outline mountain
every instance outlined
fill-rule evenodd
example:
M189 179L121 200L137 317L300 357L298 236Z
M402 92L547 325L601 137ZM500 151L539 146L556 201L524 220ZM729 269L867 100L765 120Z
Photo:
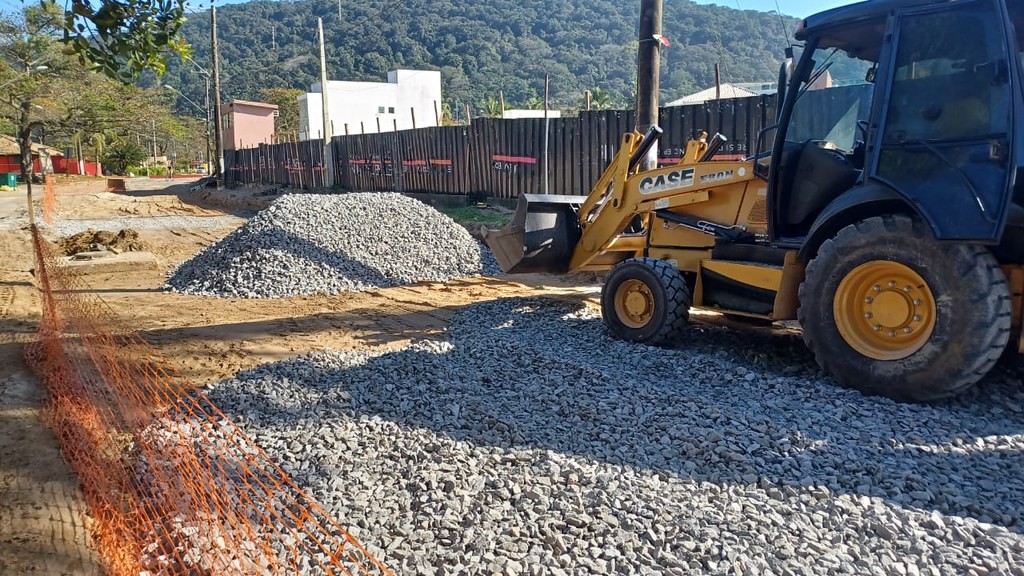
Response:
M469 102L478 111L502 89L510 107L543 95L545 74L550 74L552 102L555 108L571 109L581 107L583 90L599 88L611 94L613 104L625 107L634 93L639 2L618 0L345 0L334 1L314 0L291 2L263 0L220 8L217 13L223 99L257 99L262 88L285 87L306 89L319 78L316 17L324 18L329 79L384 81L388 70L396 68L424 68L442 71L444 97L454 109L456 102ZM672 45L662 51L662 97L665 102L714 84L714 63L721 63L723 82L774 81L785 45L797 21L768 13L699 5L686 0L665 0L663 32ZM172 65L161 82L178 87L193 101L203 102L204 79L189 63ZM209 12L194 14L183 29L195 52L193 59L208 69L210 28Z

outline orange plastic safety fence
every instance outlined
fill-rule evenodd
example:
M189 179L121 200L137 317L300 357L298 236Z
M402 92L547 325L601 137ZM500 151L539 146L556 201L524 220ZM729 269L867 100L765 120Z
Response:
M44 189L42 199L42 213L44 222L51 227L54 225L57 212L57 202L55 190L55 177L51 174L47 174L44 179Z
M50 394L46 420L59 437L64 455L79 476L95 524L93 543L111 575L272 574L392 574L282 470L266 453L137 334L112 329L117 323L111 310L60 263L36 228L32 233L44 311L37 340L25 354Z

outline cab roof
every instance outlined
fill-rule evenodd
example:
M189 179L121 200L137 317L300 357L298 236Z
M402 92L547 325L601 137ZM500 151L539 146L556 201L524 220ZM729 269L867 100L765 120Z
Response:
M957 0L867 0L821 12L810 16L804 19L795 35L797 41L803 41L813 32L835 26L854 23L865 20L875 19L897 9L925 6L932 4L949 3Z

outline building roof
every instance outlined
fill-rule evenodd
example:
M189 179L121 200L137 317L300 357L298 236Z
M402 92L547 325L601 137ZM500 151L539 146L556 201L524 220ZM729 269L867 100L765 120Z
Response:
M15 156L20 154L20 149L16 138L6 135L0 135L0 156ZM63 156L63 152L55 148L35 143L31 143L31 148L34 155L38 155L41 149L49 156Z
M699 104L716 99L716 88L712 87L667 103L665 106L680 106L694 104ZM720 95L722 99L750 97L759 95L758 93L734 84L724 83L721 86Z
M279 108L277 105L273 104L260 102L240 100L235 99L229 102L228 106L242 105L249 106L266 108L275 110Z

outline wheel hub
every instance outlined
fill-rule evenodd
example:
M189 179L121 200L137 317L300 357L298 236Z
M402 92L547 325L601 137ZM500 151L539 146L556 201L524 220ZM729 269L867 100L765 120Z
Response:
M622 283L616 292L615 305L617 315L622 323L634 329L646 326L651 320L654 314L655 305L652 291L646 284L639 280L631 279Z
M936 304L928 285L916 271L900 263L888 261L871 261L854 268L841 281L835 295L833 309L836 326L841 336L853 349L867 357L878 360L897 360L908 357L922 348L934 330L936 318Z

